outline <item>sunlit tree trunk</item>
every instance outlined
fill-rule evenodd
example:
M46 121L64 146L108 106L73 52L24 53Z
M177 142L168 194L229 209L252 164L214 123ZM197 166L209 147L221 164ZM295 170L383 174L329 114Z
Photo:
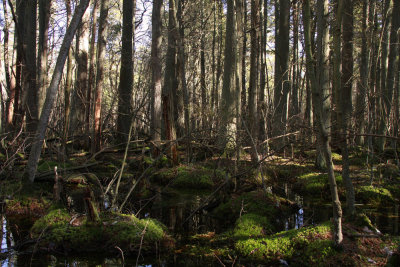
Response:
M177 9L176 0L169 0L169 10L168 39L168 46L166 58L166 62L164 82L164 86L162 92L162 106L163 119L165 138L172 142L169 146L169 154L171 161L174 165L178 163L177 151L176 134L176 129L174 117L174 93L177 89L176 66L177 44L178 30L177 19L176 15Z
M72 64L73 56L73 51L70 47L69 50L67 62L66 75L66 81L64 89L64 113L65 111L64 120L64 142L66 142L68 137L69 131L70 116L71 110L71 102L72 80L72 74L73 62ZM70 0L65 0L66 9L67 15L67 22L69 26L71 19L71 4Z
M234 0L227 0L227 7L226 34L225 36L224 67L223 83L220 108L220 115L221 121L219 135L220 133L220 146L228 152L232 152L235 145L236 133L236 122L235 111L237 98L236 97L236 89L234 85L234 78L236 63L236 47L235 43L236 39L235 28L235 16L234 7L235 3Z
M320 140L320 145L326 159L333 207L334 234L333 238L336 245L340 246L343 240L342 227L342 213L340 199L339 201L337 186L334 173L331 152L330 148L326 120L330 118L325 115L327 106L324 102L324 91L329 89L329 32L327 23L328 11L328 0L317 0L317 46L316 67L320 69L318 76L315 72L313 61L314 61L311 46L311 30L310 23L311 19L310 0L304 0L303 5L303 18L305 46L307 66L307 74L309 78L313 94L313 103L316 114L316 122L318 126L318 132Z
M162 116L161 101L161 81L162 77L161 70L161 46L162 38L161 33L162 25L161 18L162 0L153 0L152 25L152 37L151 58L152 76L151 99L151 137L157 146L161 140L161 120ZM153 149L153 156L158 155L158 148Z
M259 15L260 5L259 0L251 0L251 28L250 32L251 38L250 70L249 91L248 89L249 98L248 105L249 109L248 120L248 125L249 131L252 135L252 138L256 143L258 139L259 126L258 128L259 123L258 119L259 115L257 112L258 86L259 62L258 60L260 48L259 40L260 42L259 19ZM251 157L254 162L258 161L256 148L253 144L251 152Z
M89 4L89 0L81 0L79 4L75 9L75 12L70 24L68 27L63 40L53 74L51 82L47 91L46 99L42 111L34 140L25 171L27 176L31 182L34 182L38 163L40 156L50 115L57 95L59 85L61 81L63 70L70 46L83 15Z
M104 73L104 61L106 54L105 52L106 46L107 21L109 5L109 0L101 0L99 24L98 32L97 53L97 68L95 89L94 114L94 124L93 129L94 133L93 136L92 151L95 152L99 150L101 145L101 114L102 94L104 86L104 82L105 78Z

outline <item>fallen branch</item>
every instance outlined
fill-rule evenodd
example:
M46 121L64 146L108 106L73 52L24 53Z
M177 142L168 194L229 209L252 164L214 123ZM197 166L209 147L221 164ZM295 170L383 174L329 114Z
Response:
M89 167L97 165L103 163L99 161L99 162L85 164L83 165L72 167L61 169L63 168L58 169L58 170L60 173L83 169ZM37 175L35 179L42 180L40 181L45 181L49 180L54 181L54 179L53 178L49 179L45 178L52 175L54 175L54 170L51 171L49 171L39 174L41 175Z

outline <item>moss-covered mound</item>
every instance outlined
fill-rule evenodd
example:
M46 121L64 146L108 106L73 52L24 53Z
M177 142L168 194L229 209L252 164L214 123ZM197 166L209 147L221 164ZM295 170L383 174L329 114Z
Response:
M189 166L183 165L174 168L162 169L156 172L151 178L152 181L160 184L164 184L171 183L170 186L176 188L182 188L189 189L187 188L200 189L209 189L213 187L225 179L225 172L220 170L216 170L202 166L197 165Z
M356 188L356 199L365 204L380 205L378 204L385 203L392 203L396 200L395 199L389 190L385 188L381 188L370 186L362 186L358 188Z
M240 217L236 222L234 230L234 237L239 239L251 237L258 237L265 236L266 233L271 233L272 226L270 221L265 217L255 214L249 213L251 214L246 214Z
M272 194L266 194L261 190L248 192L236 197L230 198L228 202L223 203L213 210L212 215L219 220L228 224L235 221L242 215L248 214L250 216L244 219L254 219L254 216L258 215L264 218L273 218L274 220L266 230L273 231L282 230L284 219L290 214L298 210L298 206L294 203L284 198L282 198ZM267 224L261 224L265 226Z
M139 219L132 215L114 214L115 213L103 214L101 222L95 223L91 223L87 222L85 217L73 217L64 209L51 210L47 215L36 221L31 230L32 237L39 238L39 247L45 249L52 249L57 251L83 253L86 252L109 252L114 250L116 246L123 250L126 253L137 251L141 248L143 252L149 252L154 251L157 247L156 243L162 243L162 247L171 247L175 241L166 233L166 227L156 220L150 219Z
M297 230L291 230L282 232L269 236L260 236L256 237L248 236L242 236L235 241L235 248L238 254L244 256L253 261L267 262L271 264L275 262L278 263L280 259L288 262L290 266L300 265L305 266L325 266L324 260L335 253L331 239L331 225L327 223L314 227L304 228Z
M323 173L311 172L312 173L307 173L299 176L296 181L295 188L300 194L315 197L321 198L323 200L329 200L330 196L328 175ZM340 175L336 175L336 181L338 186L340 187L344 184L342 178ZM339 190L340 192L343 190Z

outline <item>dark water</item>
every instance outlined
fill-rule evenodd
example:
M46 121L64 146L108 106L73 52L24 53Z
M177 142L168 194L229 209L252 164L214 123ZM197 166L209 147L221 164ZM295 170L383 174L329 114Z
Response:
M106 256L96 254L77 257L68 257L61 255L38 255L30 253L20 253L13 250L14 241L5 216L0 214L1 222L1 248L0 257L1 267L12 266L203 266L222 266L216 258L197 255L192 256L177 254L148 256L145 258L135 255L123 258L117 251ZM185 240L185 237L198 233L205 233L210 231L219 233L224 230L219 223L202 208L210 192L184 192L172 190L158 196L153 202L140 212L139 217L152 217L161 220L175 235L178 240ZM285 188L285 196L298 204L299 210L289 215L279 224L283 224L283 229L297 229L305 225L310 225L329 220L332 215L332 206L328 204L324 205L296 194ZM395 235L399 235L399 204L392 207L379 207L357 206L364 211L381 232ZM200 211L193 214L196 209Z

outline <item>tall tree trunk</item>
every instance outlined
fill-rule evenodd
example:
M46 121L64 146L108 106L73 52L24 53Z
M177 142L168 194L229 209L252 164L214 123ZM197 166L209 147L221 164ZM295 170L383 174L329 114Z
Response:
M345 183L346 191L346 202L349 214L353 214L355 211L355 199L354 188L350 177L349 162L348 139L348 131L350 126L352 111L353 64L353 0L338 0L343 2L343 6L346 6L346 11L343 15L343 38L342 61L342 77L341 103L341 111L340 115L343 117L339 120L342 123L341 128L342 134L341 138L342 142L342 176Z
M70 126L70 130L69 128L71 134L84 134L84 131L87 129L86 124L85 116L86 112L86 107L91 103L87 103L87 96L88 66L89 39L90 27L90 11L91 10L87 9L83 17L77 32L76 41L76 56L77 60L76 77L75 86L72 97L71 109Z
M123 0L123 17L122 40L121 60L120 81L118 89L118 111L117 126L119 141L125 142L128 140L128 136L131 123L131 107L133 84L133 22L134 6L132 0Z
M201 10L201 25L200 30L201 28L200 39L200 75L201 97L201 114L200 112L201 120L201 125L204 129L207 125L207 118L208 114L206 113L207 105L207 90L206 79L205 58L205 41L206 43L205 37L206 39L205 32L205 26L206 28L204 15L205 9L204 0L202 0L202 4L203 8Z
M68 138L70 118L71 108L71 102L72 80L72 71L73 65L72 61L73 57L73 52L71 48L69 50L67 62L66 77L66 81L64 91L64 110L65 114L64 121L64 142L66 142ZM65 0L66 9L67 15L67 22L69 26L71 19L71 0Z
M34 183L37 168L37 164L40 158L40 156L50 115L56 98L65 63L71 43L83 15L89 4L89 0L81 0L79 4L75 9L74 15L64 37L57 60L51 82L47 91L46 99L42 111L36 133L26 168L26 173L30 181Z
M333 207L334 229L334 234L333 238L336 245L340 246L343 240L341 218L342 220L342 213L340 199L339 201L337 186L334 173L331 153L328 136L327 125L326 120L330 118L324 115L327 106L324 102L324 90L329 90L329 34L327 22L328 12L328 0L317 0L317 25L318 30L317 45L317 66L314 66L313 61L313 56L311 46L311 30L310 23L311 19L310 0L304 0L303 5L303 16L304 34L306 55L307 67L307 74L309 78L313 94L313 103L316 114L321 149L323 150L326 160L331 193ZM322 68L319 75L317 76L314 69L315 67Z
M242 43L243 42L242 48L242 52L244 56L242 58L242 70L241 74L242 78L242 82L241 87L242 85L241 92L241 112L243 116L243 117L247 117L246 115L248 111L247 104L247 97L246 76L246 56L245 56L247 52L247 0L242 0L243 2L243 33L244 31Z
M259 34L259 13L260 7L259 0L251 0L251 31L250 29L251 40L250 70L249 91L249 99L248 103L249 109L249 130L252 135L252 139L257 143L259 130L258 125L257 102L258 90L258 76L259 72L258 59L260 49L259 48L260 35ZM256 146L252 146L251 157L253 162L258 161L257 155Z
M24 52L25 58L23 72L23 78L24 102L26 118L26 129L29 133L33 133L36 131L38 120L38 94L36 80L36 34L37 4L37 0L27 1L26 8L25 16L24 33Z
M392 92L393 88L389 89L387 86L388 78L387 80L389 58L388 53L390 43L389 42L390 17L391 11L390 13L391 0L385 0L384 4L383 15L382 36L380 61L381 65L380 70L380 97L378 106L379 110L379 117L377 130L379 135L386 135L388 115L390 115L390 111L392 95L388 95L389 92ZM377 140L377 147L378 151L383 152L386 142L385 138L379 137ZM390 38L392 38L392 34L390 32ZM393 38L397 38L394 35Z
M299 97L298 99L299 91L299 85L297 77L298 77L298 63L299 59L298 54L299 50L298 46L299 24L299 6L300 4L298 0L295 0L293 4L293 41L292 62L291 95L291 104L290 115L293 116L297 115L299 112Z
M38 55L37 69L38 71L37 76L39 95L39 115L40 115L46 95L46 91L48 83L47 77L48 75L47 70L48 72L48 42L49 26L50 16L51 0L39 0L39 32Z
M86 128L85 130L88 134L90 131L90 119L92 111L94 116L96 115L94 113L96 108L96 96L94 96L94 100L92 102L92 96L95 92L96 88L95 87L96 79L95 74L96 76L95 68L96 70L96 62L95 43L97 38L100 41L95 32L100 30L97 29L98 12L99 4L100 0L94 0L92 6L91 25L90 29L91 33L89 48L89 58L88 81L86 99L87 103L88 103L87 107L85 111L85 122ZM93 143L99 140L95 140L96 136L92 136L92 141L89 137L87 140L88 145L91 143L92 150L95 149L98 144ZM96 131L96 129L92 129L94 134ZM93 121L93 126L96 123ZM93 116L93 120L95 119Z
M168 36L168 46L166 58L166 62L164 82L164 86L162 91L163 119L165 134L165 138L172 142L169 146L168 153L170 157L172 164L175 165L178 163L177 151L176 134L176 129L174 117L174 91L175 93L178 85L175 72L176 68L177 40L178 33L177 16L176 18L177 6L175 0L169 0L169 13Z
M190 107L189 100L189 96L186 79L185 56L185 48L184 41L185 39L183 18L182 16L183 12L184 0L179 0L178 7L177 16L179 24L178 49L178 58L180 63L179 66L179 78L181 86L182 93L183 99L184 123L185 134L187 142L186 151L187 149L187 162L191 161L192 154L191 145L190 115L189 113Z
M163 1L161 0L153 0L152 25L152 40L151 55L152 77L151 100L151 139L155 142L156 146L158 145L161 140L161 122L162 114L161 103L161 96L162 92L161 87L161 45L162 41L161 30L162 29L161 12ZM153 151L153 156L159 155L158 148L156 147Z
M266 109L265 88L266 90L267 72L267 56L266 52L267 38L267 29L268 7L268 2L269 1L265 0L260 2L263 7L263 12L260 7L260 23L259 27L261 30L261 40L260 59L261 65L260 80L260 86L258 102L257 106L258 110L259 122L259 140L266 140L266 124L265 119Z
M361 63L360 68L360 80L357 84L357 92L355 113L356 119L356 130L360 135L356 137L356 143L361 146L363 146L365 142L364 136L361 136L365 133L365 129L366 103L366 95L368 84L369 61L370 57L370 53L369 49L372 47L368 47L368 29L370 25L369 16L368 12L370 11L369 4L370 6L370 1L364 0L362 2L363 5L362 10L362 22L361 45L361 50L360 59Z
M109 0L101 0L99 24L98 32L97 55L97 64L96 83L95 90L94 113L94 118L92 151L95 152L99 150L101 146L101 113L102 95L104 84L104 59L106 55L105 50L106 46L107 28L107 21L109 6Z
M379 133L383 135L387 133L387 129L389 125L390 117L392 106L393 95L395 82L395 76L399 75L397 74L398 60L398 51L399 47L398 42L398 33L400 26L400 1L394 1L393 9L392 14L392 19L390 35L389 51L388 60L387 75L385 81L385 85L382 91L383 113L380 122ZM381 150L383 150L385 145L385 139L383 139L379 145Z
M235 42L236 38L235 29L235 14L234 10L235 0L227 0L227 12L226 27L224 59L224 69L222 93L221 97L220 112L221 123L220 132L220 144L222 148L228 152L235 152L231 150L235 147L236 127L236 122L235 111L237 98L236 97L236 89L234 85L234 78L236 63L236 48Z
M288 95L290 90L290 84L288 80L289 50L289 44L290 2L289 0L279 0L279 9L275 11L279 13L277 22L279 27L276 38L275 61L274 98L274 115L273 122L274 126L273 131L273 136L278 136L284 134L286 130L287 116ZM276 148L278 149L282 147L285 139L281 138L276 143Z
M3 0L4 24L4 64L7 88L8 96L8 100L6 103L5 112L4 117L5 115L5 128L7 131L10 130L12 123L14 112L15 89L15 74L13 70L16 68L11 69L11 76L10 73L10 65L9 67L10 60L10 56L8 47L9 45L9 28L10 24L9 23L8 16L7 5L5 0Z

